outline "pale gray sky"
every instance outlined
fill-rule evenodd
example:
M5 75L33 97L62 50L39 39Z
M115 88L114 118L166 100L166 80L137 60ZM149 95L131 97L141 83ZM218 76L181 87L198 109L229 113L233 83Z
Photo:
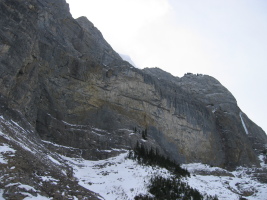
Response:
M180 77L187 72L207 74L217 78L236 97L239 107L257 124L267 131L267 17L267 0L158 0L66 0L70 5L70 10L74 18L85 16L100 30L105 38L118 53L129 55L138 67L158 67Z

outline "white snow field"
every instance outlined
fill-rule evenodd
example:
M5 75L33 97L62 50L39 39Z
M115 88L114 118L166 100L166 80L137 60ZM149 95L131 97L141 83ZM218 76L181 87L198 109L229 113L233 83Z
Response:
M245 198L249 200L267 200L267 184L260 183L260 182L255 180L246 173L247 172L254 169L246 168L238 168L236 171L232 172L228 175L221 176L205 175L198 175L193 173L196 171L204 171L209 172L220 171L227 172L227 171L217 167L210 167L210 166L198 163L193 163L195 164L190 164L182 165L182 167L187 169L191 173L191 177L186 180L190 186L199 190L203 194L213 195L217 195L220 200L238 200L241 195Z
M123 200L134 199L135 196L139 194L148 194L147 189L148 184L151 177L157 175L161 175L165 177L172 176L167 170L158 167L144 166L140 165L135 161L126 158L128 153L123 153L118 156L104 160L96 161L92 161L81 159L64 157L74 169L75 176L78 178L80 185L88 189L97 193L105 199L108 200Z
M157 167L145 166L140 165L135 161L126 158L128 153L124 153L115 157L104 160L94 161L85 160L80 158L71 158L62 156L63 159L67 160L74 169L74 173L79 182L80 185L99 194L104 200L132 200L137 194L149 194L147 188L149 181L152 176L159 175L166 177L170 177L171 175L168 170ZM203 164L196 163L192 164L188 164L182 165L183 168L187 168L191 175L189 178L184 178L184 181L188 183L191 187L195 188L205 195L216 195L221 200L238 200L241 195L249 200L267 200L267 184L260 183L247 175L246 170L252 170L245 168L239 168L237 171L229 172L223 169L216 167L211 167ZM223 176L205 175L200 175L194 174L198 171L212 172L217 171L225 172ZM244 196L245 193L248 196Z

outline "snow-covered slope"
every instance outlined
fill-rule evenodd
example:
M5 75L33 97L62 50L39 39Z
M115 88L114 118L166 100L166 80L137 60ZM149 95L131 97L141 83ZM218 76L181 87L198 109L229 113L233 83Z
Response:
M45 144L41 140L34 132L35 131L25 130L19 123L4 117L0 115L0 200L5 199L22 199L26 200L31 199L36 199L40 200L49 199L77 199L78 195L84 199L99 199L92 192L78 185L75 179L72 175L72 168L68 165L65 162L58 154L46 148Z
M64 156L60 154L46 149L45 145L51 145L60 148L68 148L72 151L73 147L61 146L50 142L42 141L30 133L26 131L16 122L7 120L1 116L0 123L0 200L11 196L12 192L16 192L17 197L22 197L25 199L54 199L53 195L60 195L75 199L82 193L86 199L92 199L88 194L93 195L94 199L117 200L132 200L136 195L143 194L148 194L149 180L155 176L162 176L166 178L173 176L170 172L164 168L141 165L136 161L127 158L128 150L118 149L119 152L125 152L114 157L103 160L95 161L87 160L80 158L78 154L73 158ZM185 164L181 166L191 172L191 177L182 179L190 186L198 190L203 194L212 195L217 195L220 200L238 200L242 196L249 200L267 200L267 186L265 178L267 173L267 166L264 162L264 154L258 158L262 161L261 168L239 168L235 171L231 172L217 167L212 167L199 163ZM66 195L66 191L74 191L70 195ZM265 183L260 183L257 179L261 178ZM27 167L27 173L20 173L23 168L24 172ZM41 169L41 165L46 167L42 170L36 170ZM76 186L76 180L78 181L79 187ZM59 191L52 191L55 187ZM74 181L72 183L69 178ZM37 159L41 157L40 161Z
M210 195L217 195L220 200L238 200L242 196L249 200L267 200L267 184L261 183L253 178L252 173L256 171L256 169L244 168L239 168L235 171L229 172L223 169L216 167L212 167L198 163L183 165L181 165L185 168L191 173L191 177L186 180L190 186L198 190L202 193L206 193Z
M110 158L105 160L95 161L91 161L87 160L63 157L64 159L68 160L69 164L74 168L74 174L78 179L80 185L88 189L100 194L103 198L108 200L117 199L134 199L135 196L139 194L147 194L147 188L149 181L151 177L157 175L161 175L167 177L172 176L167 170L158 167L144 166L140 165L135 161L126 158L128 153L123 153L116 157Z
M82 159L72 158L62 156L62 158L67 160L69 164L73 167L75 176L79 181L80 185L97 193L104 199L109 200L120 200L124 199L131 200L138 194L148 194L148 187L150 178L157 175L161 175L165 177L170 177L171 173L165 169L157 167L145 166L140 165L135 161L126 158L128 153L124 153L116 157L98 161L91 161ZM252 175L247 175L254 169L244 168L240 168L233 172L230 172L217 167L212 167L202 164L196 163L194 164L190 164L182 165L183 168L187 168L191 173L191 177L184 179L190 186L198 190L203 194L212 195L212 196L217 195L220 200L237 200L242 196L250 200L267 200L267 184L261 183L253 178Z

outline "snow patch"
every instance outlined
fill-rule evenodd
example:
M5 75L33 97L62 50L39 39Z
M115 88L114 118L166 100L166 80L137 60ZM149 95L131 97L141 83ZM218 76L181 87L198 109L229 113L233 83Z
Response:
M0 200L4 200L3 193L4 195L4 190L2 189L0 189ZM0 115L0 117L1 117L1 116Z
M267 157L265 155L261 154L260 156L259 154L259 158L261 167L267 168L267 164L265 164L265 159L267 159Z
M244 129L246 133L246 134L250 134L249 133L243 120L242 116L242 112L241 111L239 115Z
M14 142L27 151L28 151L34 154L38 152L37 151L34 147L36 146L33 142L28 139L26 135L30 132L25 130L15 122L13 120L9 121L6 120L2 117L0 117L0 135L4 137L6 139ZM7 134L4 134L2 131L6 129L1 125L1 123L5 124L12 132L13 137ZM26 147L29 146L30 146L31 144L31 148Z
M54 146L57 147L71 149L79 149L77 148L71 147L57 144L49 141L43 140L41 141L44 143L49 144Z
M31 186L23 184L20 184L18 187L27 191L38 192L36 189Z
M191 163L189 164L185 164L181 165L181 167L187 169L190 173L194 174L193 173L200 171L211 172L221 171L219 172L226 172L228 171L218 167L212 167L206 164L198 163Z
M12 120L10 121L18 128L23 131L25 131L18 123Z
M10 183L4 187L10 187L15 186L21 189L24 189L25 191L38 192L40 192L31 186L23 184L19 182L17 183Z
M59 181L59 180L52 178L54 177L48 176L40 176L38 177L42 179L42 182L49 182L55 185L57 185Z
M61 163L57 161L57 160L52 157L48 155L47 157L54 163L58 165L61 165Z
M35 199L42 200L51 200L52 198L45 197L38 194L36 195L38 196L34 196L28 193L23 193L29 197L25 197L24 200L37 200Z
M5 164L7 164L8 163L6 159L5 159L3 154L8 154L8 156L12 156L12 154L13 154L17 151L9 147L10 146L6 144L2 144L1 146L0 144L0 163Z
M10 146L6 144L2 144L0 147L0 151L1 153L4 152L4 153L7 152L15 153L17 151L9 147Z

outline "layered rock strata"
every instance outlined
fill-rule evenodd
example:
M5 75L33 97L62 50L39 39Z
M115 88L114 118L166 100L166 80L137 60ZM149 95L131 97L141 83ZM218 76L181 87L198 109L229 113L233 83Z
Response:
M131 148L139 137L132 139L124 129L148 130L148 136L147 145L159 149L164 154L181 163L200 162L228 168L233 168L240 165L258 165L257 152L262 151L267 141L266 134L244 114L240 117L241 111L231 93L216 80L210 76L187 74L181 78L175 77L157 68L136 69L120 57L105 40L99 30L84 17L74 20L69 12L68 4L63 0L27 0L23 1L13 0L0 0L0 6L0 83L1 101L6 102L6 111L13 110L20 113L21 117L28 121L37 136L43 139L64 145L82 149L84 157L92 159L103 158L103 154L94 153L102 149ZM102 140L94 128L101 129L100 135L107 131L112 134ZM247 127L245 132L243 123Z

